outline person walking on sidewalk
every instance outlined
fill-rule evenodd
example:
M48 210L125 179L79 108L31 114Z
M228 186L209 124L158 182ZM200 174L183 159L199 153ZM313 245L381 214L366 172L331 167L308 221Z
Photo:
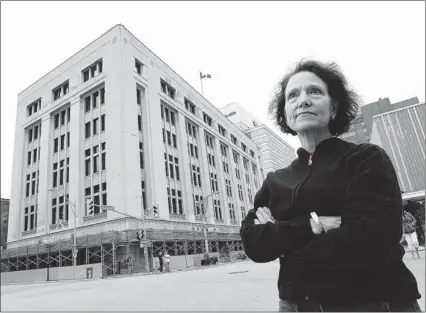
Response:
M170 264L171 258L167 251L166 251L164 256L165 270L166 272L170 272Z
M163 258L163 252L161 251L160 250L158 255L159 261L159 271L162 272L163 272L164 261Z
M405 211L404 210L402 220L403 218L403 227L404 237L407 243L408 249L411 252L413 260L418 259L420 259L419 248L419 244L416 231L416 220L412 214L407 211ZM415 255L416 252L416 257Z

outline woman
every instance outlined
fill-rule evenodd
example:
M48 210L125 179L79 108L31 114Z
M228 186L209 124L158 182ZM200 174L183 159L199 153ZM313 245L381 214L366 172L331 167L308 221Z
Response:
M407 211L405 211L404 210L402 219L403 227L404 238L407 244L408 248L412 255L412 259L414 260L416 259L420 259L420 255L418 250L419 248L419 244L416 231L416 220L412 214ZM414 253L414 252L416 252L417 258Z
M268 262L280 258L280 270L278 284L281 311L420 311L417 300L420 296L415 278L402 261L404 250L399 243L401 236L402 199L395 170L388 156L380 147L370 144L357 145L340 140L336 137L347 131L358 110L357 95L349 89L346 79L336 64L324 64L314 61L302 61L279 83L279 91L270 106L270 111L283 132L298 136L302 147L297 151L298 157L288 167L268 174L255 198L254 207L243 221L240 233L247 256L255 262Z

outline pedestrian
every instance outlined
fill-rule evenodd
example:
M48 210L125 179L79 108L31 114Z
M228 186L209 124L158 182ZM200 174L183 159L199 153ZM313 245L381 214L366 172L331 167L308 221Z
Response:
M420 259L419 250L418 252L419 246L419 244L416 231L416 220L413 215L409 212L404 210L402 219L403 223L403 229L405 241L407 242L408 250L411 252L413 260L418 259ZM416 257L415 255L416 252Z
M165 270L166 272L170 272L170 264L171 258L167 251L166 251L164 256Z
M389 157L383 149L373 144L353 144L337 138L347 131L358 110L358 96L349 86L343 73L335 63L323 63L311 60L302 60L281 80L275 98L271 102L269 110L283 133L297 135L302 146L297 151L297 158L287 167L268 174L254 200L254 208L250 210L242 223L240 233L247 256L255 262L264 263L280 258L278 285L281 311L345 311L420 311L417 301L420 297L416 279L403 262L404 249L399 243L402 233L402 200L396 173Z
M160 250L158 255L159 261L159 268L160 272L163 272L163 263L164 265L163 256L163 252L161 251Z

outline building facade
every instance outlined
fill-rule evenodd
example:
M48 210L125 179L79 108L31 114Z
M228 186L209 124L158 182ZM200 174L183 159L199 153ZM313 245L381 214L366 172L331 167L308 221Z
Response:
M372 129L371 143L379 145L387 152L393 163L398 176L400 187L405 193L407 193L425 190L425 103L420 103L410 106L403 107L383 114L374 116Z
M226 246L228 250L243 250L238 233L241 220L252 206L255 192L260 186L261 178L258 147L246 135L124 27L117 25L19 94L18 100L11 196L7 255L2 252L2 270L26 269L40 265L41 255L55 254L55 266L62 266L61 257L68 261L73 228L77 227L78 265L102 260L106 274L115 273L117 261L129 256L138 261L141 268L144 261L138 246L130 245L136 234L136 229L145 228L147 237L151 240L150 257L160 250L167 250L172 257L200 254L207 251L216 252ZM22 265L19 252L27 246L37 250L36 257ZM137 217L146 216L145 224L112 211L105 211L105 206L114 206L116 211ZM49 242L48 252L39 242ZM53 252L51 245L60 242ZM152 214L154 205L158 211Z
M1 221L1 230L0 245L1 249L6 249L6 245L8 229L9 209L10 200L8 199L1 198L1 213L0 217Z
M374 116L409 106L420 103L417 97L415 97L403 101L392 104L388 98L381 98L377 101L361 106L358 113L353 121L352 120L351 126L347 133L340 136L340 138L353 143L359 144L364 143L368 143L370 140L372 131L373 123L373 118Z
M272 172L287 167L296 157L296 153L294 148L269 128L244 109L238 103L231 103L220 109L225 116L227 117L245 133L260 149L260 160L263 170L263 178L265 178L267 173Z

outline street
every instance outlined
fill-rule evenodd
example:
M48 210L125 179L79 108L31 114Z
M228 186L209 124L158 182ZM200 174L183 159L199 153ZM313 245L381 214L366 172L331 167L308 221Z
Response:
M197 270L169 273L165 274L94 280L90 281L74 281L2 286L1 291L1 311L18 310L44 311L57 310L71 311L90 310L115 311L122 310L149 310L156 311L160 310L221 311L277 311L278 307L277 275L279 266L278 261L266 264L257 264L250 261L240 262ZM404 260L417 279L422 297L418 302L424 312L425 306L425 251L420 251L422 259L418 260L412 260L410 255L406 255Z

